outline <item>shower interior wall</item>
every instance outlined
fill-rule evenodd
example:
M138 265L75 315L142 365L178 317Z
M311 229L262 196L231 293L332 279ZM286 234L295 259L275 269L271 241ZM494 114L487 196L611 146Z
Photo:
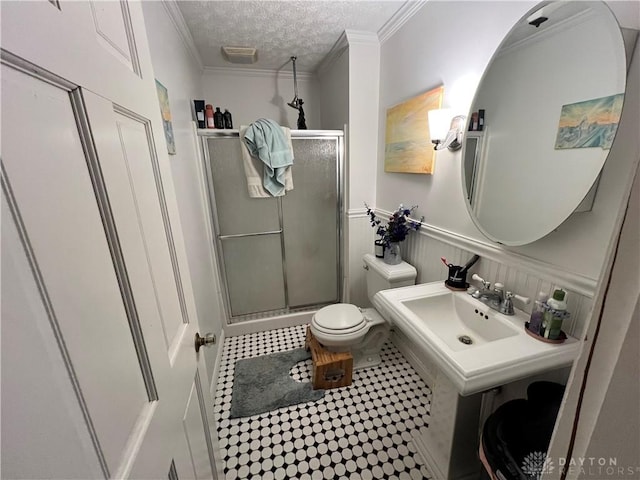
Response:
M282 125L293 129L297 128L298 111L287 105L294 97L294 87L291 62L277 71L265 70L253 70L249 68L234 67L230 68L204 68L201 79L203 99L215 107L219 106L223 112L226 107L232 114L234 127L237 128L242 125L248 125L259 118L270 118ZM328 129L321 125L321 105L316 75L297 71L298 96L304 100L303 108L308 129Z

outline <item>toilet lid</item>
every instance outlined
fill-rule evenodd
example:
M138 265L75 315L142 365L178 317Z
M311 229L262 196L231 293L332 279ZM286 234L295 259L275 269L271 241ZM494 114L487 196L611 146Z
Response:
M324 307L317 311L314 316L313 321L320 327L331 330L340 330L340 331L356 329L358 327L366 325L366 321L363 316L359 308L351 304L338 303Z

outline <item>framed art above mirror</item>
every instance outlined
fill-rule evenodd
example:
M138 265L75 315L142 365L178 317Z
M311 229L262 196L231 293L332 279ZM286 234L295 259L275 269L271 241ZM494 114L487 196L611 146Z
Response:
M474 222L484 235L493 241L507 245L525 245L543 237L558 227L577 207L594 184L603 166L616 131L625 91L626 75L625 51L621 31L614 15L603 2L582 1L544 3L531 10L514 26L496 51L483 76L472 104L471 112L484 111L484 127L482 131L467 132L463 144L462 180L468 209Z

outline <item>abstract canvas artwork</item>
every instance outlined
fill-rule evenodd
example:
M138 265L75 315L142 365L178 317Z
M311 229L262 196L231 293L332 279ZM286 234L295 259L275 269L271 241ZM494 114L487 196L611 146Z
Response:
M624 97L624 93L609 96L571 104L563 105L561 111L556 141L555 149L564 149L598 147L605 149L610 149L616 133L621 114Z
M175 141L173 131L171 114L167 89L157 80L155 79L162 118L164 133L166 140L168 152L171 156L176 154Z
M441 108L444 87L440 86L387 109L385 144L385 157L384 168L385 172L433 174L433 166L434 150L430 140L427 111Z

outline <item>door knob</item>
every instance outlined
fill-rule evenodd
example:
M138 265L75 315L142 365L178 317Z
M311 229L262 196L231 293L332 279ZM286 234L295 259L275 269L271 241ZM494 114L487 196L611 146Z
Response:
M204 337L200 337L199 333L195 333L195 340L194 344L197 354L199 351L200 347L212 344L215 344L216 340L215 334L211 333L207 333Z

